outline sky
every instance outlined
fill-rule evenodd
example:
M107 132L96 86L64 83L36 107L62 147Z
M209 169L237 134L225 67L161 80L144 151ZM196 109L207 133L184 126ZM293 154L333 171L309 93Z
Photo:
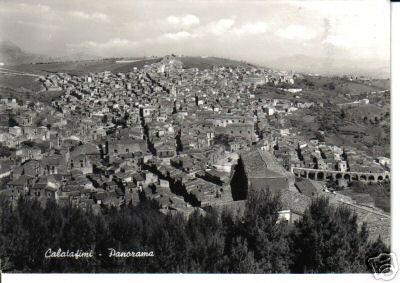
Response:
M239 1L211 1L201 0L197 1L161 0L157 1L125 0L0 0L0 39L13 42L25 50L34 53L61 56L80 52L105 57L143 56L173 54L212 56L237 59L261 64L273 60L298 55L334 58L338 60L364 60L387 61L390 57L390 5L388 0L343 0L253 1L249 0Z

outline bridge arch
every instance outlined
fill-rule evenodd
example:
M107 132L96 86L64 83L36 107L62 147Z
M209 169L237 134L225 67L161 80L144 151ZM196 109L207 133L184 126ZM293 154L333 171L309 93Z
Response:
M297 167L293 167L292 171L295 176L308 179L321 181L336 180L344 179L347 181L358 181L369 182L369 183L386 181L390 180L390 172L381 173L377 173L369 172L371 173L355 172L344 172L332 170L327 170L307 168Z
M326 175L325 174L327 180L333 180L333 173L331 172L327 172Z

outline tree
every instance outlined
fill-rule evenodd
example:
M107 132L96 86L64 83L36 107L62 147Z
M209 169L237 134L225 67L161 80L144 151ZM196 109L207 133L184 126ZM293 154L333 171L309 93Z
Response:
M212 211L208 214L204 216L197 210L189 216L186 226L186 231L189 241L190 241L188 250L189 270L200 267L200 272L209 272L214 273L219 272L223 263L225 243L224 231L222 229L221 219L215 211Z
M244 218L244 221L242 230L247 241L249 249L254 252L254 259L259 262L259 265L263 272L268 273L280 273L289 271L289 245L286 231L287 227L286 223L278 222L278 213L282 208L279 195L271 193L268 188L257 192L251 192L248 196Z
M262 269L259 264L254 257L254 251L249 250L247 240L241 236L236 236L232 241L231 249L229 250L228 255L225 255L224 262L221 272L232 273L262 273Z
M390 253L390 249L384 244L380 236L374 241L370 241L366 246L365 253L365 263L367 267L369 272L376 272L372 268L368 261L369 260L380 255L381 254L388 254Z
M185 220L182 215L179 214L174 216L170 214L165 217L164 222L153 236L154 249L155 257L153 263L152 272L167 272L165 273L174 272L179 273L184 272L188 272L188 253L189 241L185 231Z
M179 214L163 214L159 212L159 206L153 201L144 200L137 206L128 205L118 208L105 209L99 214L70 205L62 206L53 201L49 201L44 205L36 200L20 198L16 204L12 205L0 196L0 260L7 271L24 272L203 272L212 273L227 272L231 273L340 272L360 272L373 271L366 264L368 259L390 251L379 237L376 241L368 242L368 235L365 224L358 228L357 218L350 210L344 207L336 208L330 205L327 199L316 199L305 212L303 218L292 227L280 220L278 212L282 209L280 196L267 189L249 193L244 215L234 217L227 210L220 213L214 210L207 212L197 210L187 218ZM67 250L93 250L96 257L89 259L45 259L44 254L48 248ZM154 251L154 257L142 258L108 258L109 247L121 251Z
M355 272L365 272L366 268L364 264L364 246L365 240L368 236L364 225L359 231L357 221L357 216L345 207L339 207L335 208L329 205L328 199L324 198L318 198L312 202L310 206L305 212L303 218L295 224L295 228L291 234L291 242L293 253L293 263L291 266L291 270L296 273L332 273Z

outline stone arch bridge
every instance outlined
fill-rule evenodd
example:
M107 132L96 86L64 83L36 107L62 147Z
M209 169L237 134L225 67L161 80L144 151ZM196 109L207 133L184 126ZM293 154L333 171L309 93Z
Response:
M291 171L296 177L300 177L318 181L323 181L344 179L350 181L358 181L375 183L380 182L386 180L390 180L390 173L385 171L380 173L364 172L353 172L349 171L349 172L345 171L345 172L340 171L328 170L317 169L298 167L292 167Z

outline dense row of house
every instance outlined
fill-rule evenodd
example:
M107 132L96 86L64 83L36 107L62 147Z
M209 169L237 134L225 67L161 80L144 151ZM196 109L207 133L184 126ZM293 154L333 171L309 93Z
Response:
M292 129L272 122L279 116L285 116L301 109L324 106L300 99L292 100L284 96L280 99L268 99L263 96L255 96L253 92L259 84L292 85L299 76L287 73L252 67L218 67L202 70L194 68L186 69L175 56L167 56L158 62L126 73L104 72L79 76L62 73L52 74L40 79L49 91L62 90L63 96L49 105L5 99L0 100L0 141L1 145L0 166L1 193L16 201L22 195L39 199L44 203L50 198L61 204L71 204L99 212L102 206L120 206L126 204L137 204L143 197L157 200L163 212L180 212L188 215L197 207L204 209L223 205L234 207L246 198L247 191L267 188L283 193L287 202L281 217L292 221L293 210L300 216L302 209L294 209L298 204L290 200L304 199L304 210L308 196L301 192L290 169L296 167L342 170L386 170L390 160L374 162L373 158L353 149L327 145L317 139L302 140Z

